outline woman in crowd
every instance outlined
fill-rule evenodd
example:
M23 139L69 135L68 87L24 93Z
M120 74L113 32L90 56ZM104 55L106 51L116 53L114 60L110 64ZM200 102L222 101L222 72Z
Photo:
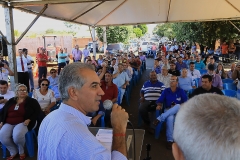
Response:
M221 76L221 79L226 79L227 78L227 74L224 69L224 67L222 63L219 63L216 70L216 74L220 74L218 75Z
M51 108L56 104L56 98L55 98L53 90L49 89L48 87L50 83L48 79L42 79L39 84L39 89L35 89L33 92L33 98L35 98L39 103L43 112L47 115L49 113L50 113Z
M203 62L205 65L207 70L207 67L210 62L210 57L211 56L207 55L204 60Z
M12 98L4 105L0 120L1 120L0 127L0 140L3 145L9 150L11 156L6 159L10 160L14 159L19 153L21 160L25 159L24 147L25 141L25 135L28 131L33 129L36 124L37 119L41 111L39 103L34 99L28 96L27 87L23 84L21 84L16 87L15 94L16 96Z

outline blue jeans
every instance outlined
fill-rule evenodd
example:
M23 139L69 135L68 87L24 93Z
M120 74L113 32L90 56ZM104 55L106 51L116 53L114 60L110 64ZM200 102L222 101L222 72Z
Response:
M30 82L30 85L31 89L34 89L34 85L33 74L32 69L28 69L29 78Z
M66 65L66 63L64 62L60 63L58 63L58 76L60 73L62 67L63 69Z
M173 133L174 125L175 115L169 115L166 119L166 133L167 141L173 142ZM165 109L164 112L166 112L169 110Z
M156 50L152 50L151 52L152 52L154 57L153 58L157 57L156 56Z

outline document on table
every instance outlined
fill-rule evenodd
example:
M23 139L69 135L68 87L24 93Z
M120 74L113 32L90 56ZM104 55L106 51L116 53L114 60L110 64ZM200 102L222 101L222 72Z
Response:
M112 145L113 130L109 129L99 129L96 135L97 140L107 149L110 151L111 151Z

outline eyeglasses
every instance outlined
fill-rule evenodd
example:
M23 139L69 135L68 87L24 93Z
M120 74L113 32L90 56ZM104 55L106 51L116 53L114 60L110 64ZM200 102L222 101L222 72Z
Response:
M52 74L57 72L50 72Z
M26 93L28 91L26 90L18 90L18 92L22 92Z
M43 84L43 83L40 85L44 86L48 86L48 84Z

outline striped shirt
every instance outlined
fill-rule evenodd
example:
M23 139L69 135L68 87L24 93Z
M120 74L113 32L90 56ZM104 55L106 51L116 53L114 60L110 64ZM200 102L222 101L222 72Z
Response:
M162 82L158 81L155 83L151 83L151 81L149 80L145 82L140 92L144 95L145 100L154 101L158 99L161 95L161 94L165 88L164 84Z
M39 130L38 141L38 160L128 160L124 155L117 151L110 151L103 146L89 130L87 125L91 123L90 119L81 112L72 107L62 103L59 109L55 111L50 113L42 122Z

